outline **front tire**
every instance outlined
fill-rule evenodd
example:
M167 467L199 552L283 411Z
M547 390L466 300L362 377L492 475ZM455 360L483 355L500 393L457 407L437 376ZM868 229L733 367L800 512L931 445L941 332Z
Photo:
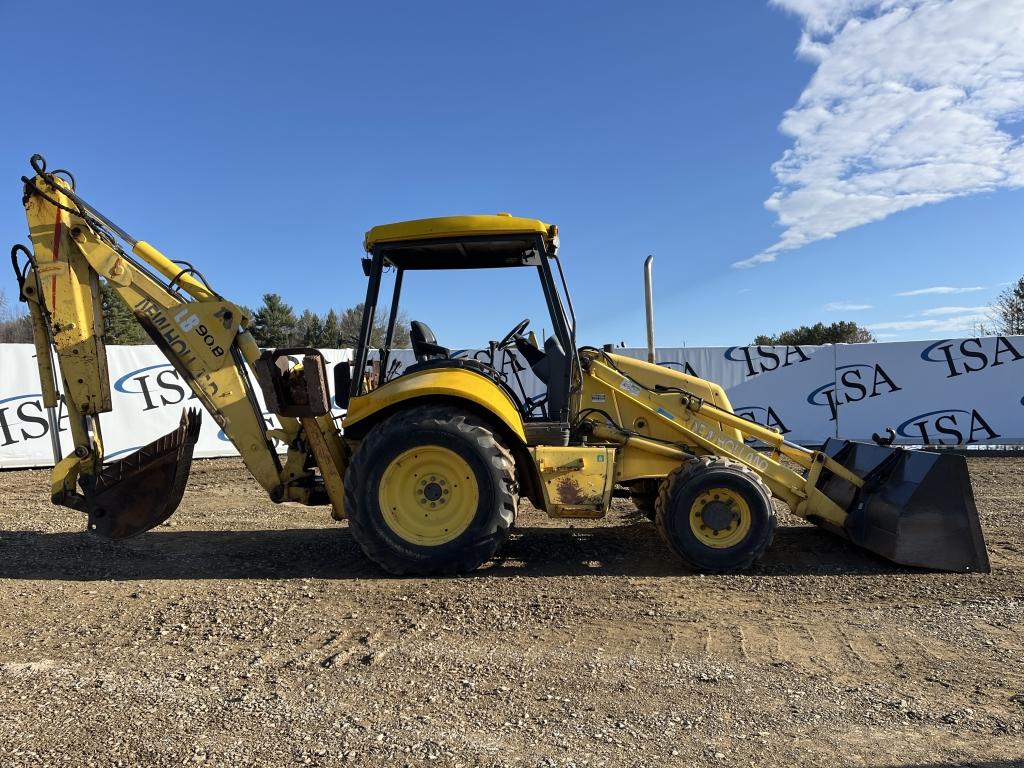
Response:
M434 575L470 572L492 557L506 540L515 518L517 503L512 455L492 429L474 414L438 406L424 406L401 412L376 425L362 441L346 473L346 502L350 531L368 557L393 575Z
M777 520L769 489L760 476L741 464L721 457L705 456L690 459L668 475L662 483L656 506L656 522L663 538L688 567L697 571L717 573L744 571L768 549L774 536Z

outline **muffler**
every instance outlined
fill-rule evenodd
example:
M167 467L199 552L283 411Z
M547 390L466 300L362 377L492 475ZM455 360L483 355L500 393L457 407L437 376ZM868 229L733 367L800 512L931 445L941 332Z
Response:
M953 572L990 572L990 565L965 459L958 455L890 447L859 442L830 439L823 448L823 452L866 481L861 489L825 470L819 479L817 488L848 512L843 528L827 527L857 545L899 564Z
M126 457L104 466L85 489L85 510L88 515L88 530L107 539L120 540L145 532L167 520L179 506L187 483L195 445L201 428L201 412L191 409L183 412L179 428Z

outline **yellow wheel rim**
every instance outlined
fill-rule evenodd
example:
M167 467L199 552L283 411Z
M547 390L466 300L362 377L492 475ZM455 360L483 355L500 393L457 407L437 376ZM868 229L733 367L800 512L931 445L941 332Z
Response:
M742 542L749 532L752 524L752 515L749 505L740 493L729 488L717 487L703 491L694 501L690 509L689 520L691 530L699 542L709 547L719 549L729 548Z
M409 543L427 546L436 546L454 540L469 527L476 515L479 502L479 491L475 476L468 463L455 452L443 447L427 445L407 450L394 459L387 467L381 479L378 494L380 509L385 522L394 533Z

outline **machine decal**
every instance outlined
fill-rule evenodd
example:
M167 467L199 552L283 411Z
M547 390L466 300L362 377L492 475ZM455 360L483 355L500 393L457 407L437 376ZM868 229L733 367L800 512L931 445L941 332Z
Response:
M748 465L761 471L768 470L769 462L760 454L742 442L726 436L702 420L696 419L688 411L684 416L684 424L698 435L715 444L724 450L732 454Z
M620 384L620 388L627 393L635 397L640 395L642 391L641 387L629 378L624 378Z

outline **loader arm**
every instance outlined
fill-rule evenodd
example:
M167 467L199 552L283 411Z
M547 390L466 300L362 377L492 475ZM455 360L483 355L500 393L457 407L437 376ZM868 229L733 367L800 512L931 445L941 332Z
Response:
M826 455L785 441L778 432L737 416L727 407L691 390L662 385L660 390L623 386L623 366L644 367L632 361L601 353L587 359L588 384L584 389L607 392L605 402L611 402L619 414L617 424L634 422L638 413L645 417L651 437L646 438L612 427L595 413L589 416L590 430L598 438L626 444L642 452L663 451L671 444L686 446L686 451L676 446L679 459L687 452L704 455L722 455L742 464L761 476L776 497L783 501L800 517L816 516L841 528L846 518L846 512L814 487L821 469L827 468L859 489L863 484L863 480ZM756 451L743 440L751 436L772 448L769 453ZM784 465L781 461L783 455L808 472L802 474ZM626 450L623 458L626 467L632 451ZM625 481L635 479L626 475L615 479Z
M90 529L118 538L143 531L167 518L180 500L199 427L199 413L184 413L181 428L126 459L105 466L100 415L112 409L105 348L102 337L104 325L98 284L101 278L123 298L152 339L240 453L247 468L274 501L294 501L310 504L333 502L341 510L341 489L323 480L323 474L338 475L337 457L345 455L329 411L297 418L280 415L281 428L269 433L249 373L262 355L247 327L251 319L243 308L217 294L191 264L171 261L149 243L134 239L81 199L60 172L48 173L39 155L33 157L34 178L23 178L25 207L33 250L18 246L12 252L23 298L29 305L45 406L59 406L58 377L69 419L75 452L66 458L57 456L52 478L53 502L90 513ZM284 441L290 448L283 464L273 446L272 437ZM331 465L319 476L314 470L318 457ZM28 258L23 268L17 260L20 252Z
M579 411L580 427L597 439L619 446L615 480L624 483L661 475L690 456L720 456L739 463L760 477L776 498L784 502L793 513L897 563L957 571L986 571L990 568L964 457L833 439L819 452L789 442L777 431L735 415L720 386L648 363L596 350L585 350L581 355L585 372L581 389L582 402L602 404ZM750 438L768 448L758 451L745 439Z

